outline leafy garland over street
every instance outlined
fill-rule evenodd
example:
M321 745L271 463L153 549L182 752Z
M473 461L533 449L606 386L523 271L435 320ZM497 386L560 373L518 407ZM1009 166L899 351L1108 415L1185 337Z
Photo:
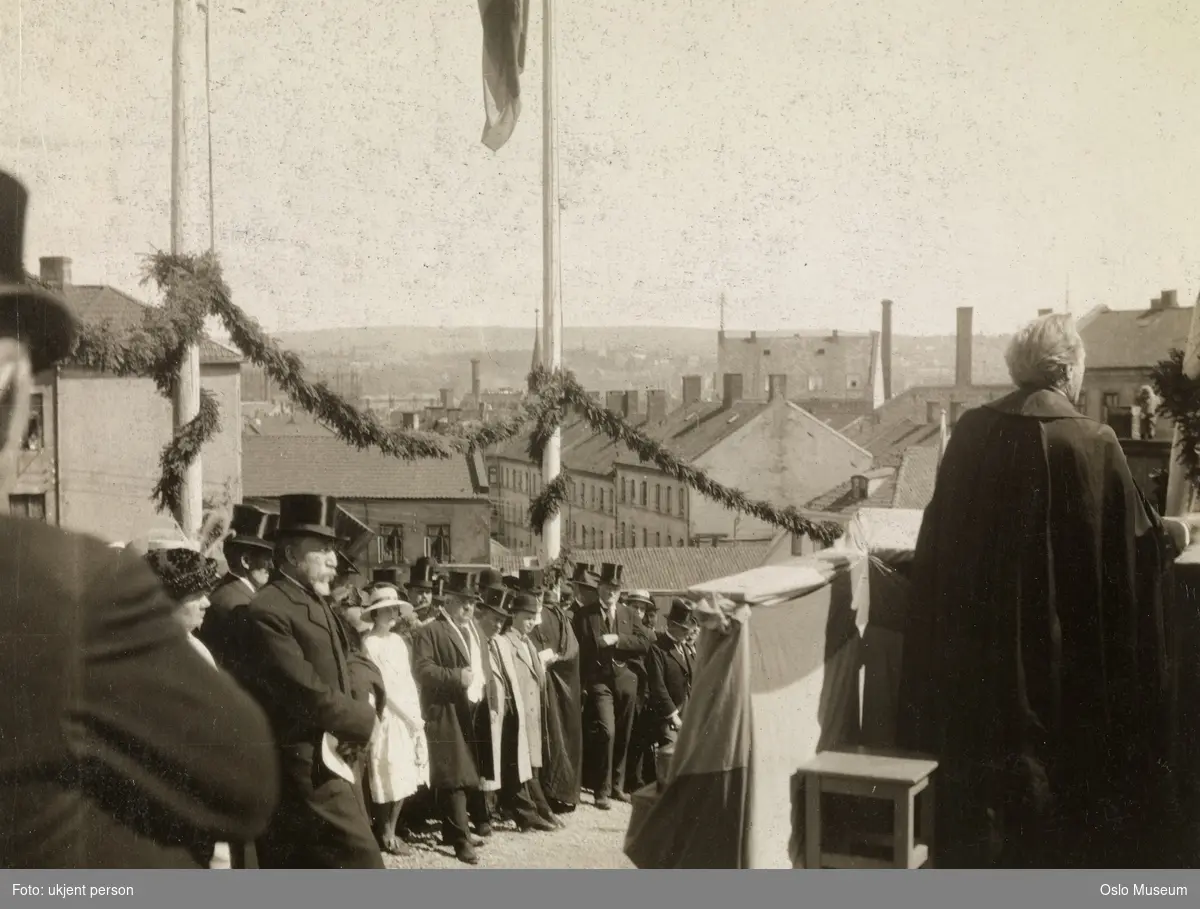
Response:
M330 429L346 443L360 450L373 449L403 460L463 456L507 442L529 428L528 453L539 467L547 442L569 412L575 412L593 429L710 499L783 529L830 544L841 533L837 525L806 520L793 506L781 509L717 482L593 400L569 371L552 373L539 366L529 376L530 397L515 415L497 422L470 428L454 426L441 433L386 428L373 414L359 410L323 383L306 380L300 357L282 348L233 302L216 258L210 254L193 257L160 253L150 257L145 277L163 292L163 306L147 308L142 325L120 334L108 324L83 326L71 362L78 366L117 375L150 377L162 395L171 398L186 348L203 340L205 317L217 317L240 352L269 375L294 403ZM215 397L203 391L199 414L177 432L160 455L161 474L152 497L161 511L175 511L181 499L185 471L220 428L220 413ZM563 474L543 488L529 507L530 524L539 535L546 519L559 511L568 498L568 479Z

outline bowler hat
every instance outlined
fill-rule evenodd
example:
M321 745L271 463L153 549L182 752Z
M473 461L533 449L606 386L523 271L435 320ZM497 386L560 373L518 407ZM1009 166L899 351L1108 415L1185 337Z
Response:
M698 624L692 607L683 599L676 597L671 600L668 616L668 622L685 626L692 627Z
M336 497L313 494L288 494L280 496L280 513L277 536L301 535L314 536L336 541L338 536L335 527L337 501Z
M232 535L227 542L239 545L271 550L274 548L274 536L278 526L279 516L254 506L242 504L233 505L230 527Z
M596 587L599 579L592 565L585 563L576 563L572 577L572 583L587 587Z
M528 592L517 592L513 598L508 608L510 615L515 615L519 613L536 613L540 607L540 602L535 594Z
M537 568L528 569L523 567L519 572L518 579L518 588L521 592L537 594L542 593L544 589L545 573L543 569Z
M508 617L510 607L515 595L512 591L504 588L491 588L482 593L481 603L484 608L502 617Z
M28 282L24 270L24 241L28 194L26 188L11 175L0 171L0 335L15 338L27 347L34 372L44 370L70 353L77 331L77 320L66 300L56 294Z
M475 599L479 596L475 583L475 575L471 573L458 571L452 571L443 590L443 595L452 595L469 599Z
M504 578L501 573L497 570L493 568L485 568L478 574L477 585L481 594L485 591L492 590L505 590Z
M627 604L639 603L648 608L655 608L655 603L647 590L633 590L626 594L625 599Z
M413 565L410 570L410 576L407 587L411 589L432 590L437 576L437 562L429 557L420 557Z
M371 580L373 585L384 585L394 587L398 592L404 585L400 578L400 573L398 569L394 567L384 567L382 568L375 568L372 573Z
M598 583L620 588L622 586L623 574L623 565L610 563L602 563Z

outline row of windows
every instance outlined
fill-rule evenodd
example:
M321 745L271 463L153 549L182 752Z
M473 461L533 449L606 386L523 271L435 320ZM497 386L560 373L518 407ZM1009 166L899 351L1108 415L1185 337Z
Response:
M396 564L405 562L405 525L380 524L376 538L377 550L377 561L381 564ZM449 524L431 524L425 526L422 547L422 554L445 563L452 562L451 535L451 528Z
M684 516L686 511L684 488L655 483L653 487L653 508L656 512ZM639 505L644 508L650 508L648 480L639 481L629 478L620 478L620 503L625 504Z

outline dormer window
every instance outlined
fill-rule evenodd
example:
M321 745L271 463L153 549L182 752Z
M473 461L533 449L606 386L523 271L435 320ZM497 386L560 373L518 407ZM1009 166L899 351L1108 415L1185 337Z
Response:
M868 492L869 486L867 477L859 475L851 477L851 490L853 498L857 500L865 500L868 496Z

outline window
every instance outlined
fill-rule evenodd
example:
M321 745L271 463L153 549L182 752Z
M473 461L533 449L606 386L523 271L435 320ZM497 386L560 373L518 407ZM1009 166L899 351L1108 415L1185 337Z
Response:
M685 516L685 490L681 487L679 491L678 500L678 512L679 516Z
M862 386L861 376L854 374L848 374L846 377L846 386L847 390L856 390L861 388Z
M43 394L35 393L30 396L30 415L22 447L27 451L41 451L44 440L43 426L44 414Z
M940 418L938 401L926 401L926 423L931 424L938 423Z
M626 526L623 521L620 525L619 540L619 544L620 548L625 548L626 544Z
M593 510L596 506L596 487L593 483L590 488L590 505Z
M661 513L661 484L655 484L655 510Z
M677 542L677 548L681 548L684 547L684 539L681 537Z
M668 514L672 513L672 503L673 487L667 487L666 492L666 505L665 512Z
M655 547L661 547L661 533L656 531L655 540Z
M637 548L637 533L636 526L631 525L630 530L630 548Z
M625 504L627 502L626 485L626 480L623 476L620 482L620 500L621 504Z
M46 521L45 504L45 495L40 493L35 495L9 495L9 511L12 515Z
M614 535L610 532L608 535L609 547L610 549L614 548Z
M963 402L952 401L950 405L949 420L949 425L954 426L960 417L963 406Z
M824 390L825 383L823 375L809 375L807 383L809 392L815 392Z
M673 545L672 542L672 538L670 534L668 534L666 538L666 543L667 547L671 547Z
M640 505L644 508L647 504L647 481L641 481L640 496Z
M1103 393L1101 407L1100 422L1107 423L1111 411L1117 409L1120 405L1120 397L1119 393L1111 392Z
M396 564L404 561L404 529L402 525L381 524L378 529L377 544L377 561L382 564Z
M451 526L444 524L426 525L425 531L424 544L425 555L435 559L441 563L452 563L451 538Z
M643 528L642 533L642 545L644 548L648 546L648 532L646 528Z

